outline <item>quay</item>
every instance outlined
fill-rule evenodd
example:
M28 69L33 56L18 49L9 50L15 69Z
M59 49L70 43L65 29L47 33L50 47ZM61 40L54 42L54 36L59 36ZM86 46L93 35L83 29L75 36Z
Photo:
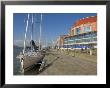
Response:
M75 51L75 56L72 55L71 52L67 53L66 51L57 50L55 49L51 49L51 50L47 52L45 58L43 59L47 62L46 63L44 67L41 72L38 73L37 71L37 67L33 67L35 68L30 71L25 74L27 75L97 75L97 56L95 55L90 55L86 53L76 52Z

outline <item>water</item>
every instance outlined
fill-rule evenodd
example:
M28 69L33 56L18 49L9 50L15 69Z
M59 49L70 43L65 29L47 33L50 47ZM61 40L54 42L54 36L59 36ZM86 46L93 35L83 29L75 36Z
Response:
M13 56L14 54L13 65L13 74L16 75L22 75L20 68L21 68L20 61L18 58L16 58L20 53L21 51L22 53L23 48L21 47L14 46L14 51ZM40 65L35 65L33 68L26 72L25 71L25 75L35 75L39 73L37 72Z
M16 75L20 75L21 74L20 71L20 62L18 58L16 58L18 54L19 56L20 51L21 53L23 48L21 47L14 46L14 49L13 56L14 54L13 58L14 56L13 61L13 71L14 73L12 74Z

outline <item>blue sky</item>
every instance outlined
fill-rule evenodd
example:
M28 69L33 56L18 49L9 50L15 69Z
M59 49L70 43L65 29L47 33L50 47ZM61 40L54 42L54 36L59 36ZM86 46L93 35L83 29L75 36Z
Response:
M42 41L45 40L43 41L47 40L49 42L53 41L51 40L56 40L56 38L60 35L68 34L73 24L74 26L74 22L82 18L89 16L95 16L98 14L94 13L43 13L45 14L41 14L43 15L42 30ZM14 13L13 18L13 31L14 29L13 33L14 31L13 37L14 35L14 41L18 41L17 43L21 41L19 40L24 40L24 36L26 23L25 21L27 18L27 14L25 13ZM35 19L36 23L35 23L34 28L34 39L37 40L38 40L39 36L39 23L36 22L41 22L40 21L40 14L36 13L35 15ZM32 26L29 26L30 29L28 30L28 39L30 39L30 34L31 30L30 30L31 28L30 27Z

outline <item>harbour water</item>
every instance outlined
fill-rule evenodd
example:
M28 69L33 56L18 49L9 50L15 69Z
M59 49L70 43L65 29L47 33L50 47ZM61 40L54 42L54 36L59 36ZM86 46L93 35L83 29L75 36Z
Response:
M13 58L14 56L13 61L13 74L16 75L22 75L21 71L20 67L21 69L20 65L21 67L20 62L21 61L17 58L16 58L20 53L21 51L22 53L23 47L14 46L14 49L13 56L14 54ZM28 71L26 71L24 75L34 75L38 74L37 71L39 67L39 65L36 65Z
M14 46L13 50L14 48L13 56L14 54L13 59L13 74L16 75L20 75L21 74L20 71L20 62L18 58L16 58L18 54L19 56L20 51L21 53L23 48L21 47Z

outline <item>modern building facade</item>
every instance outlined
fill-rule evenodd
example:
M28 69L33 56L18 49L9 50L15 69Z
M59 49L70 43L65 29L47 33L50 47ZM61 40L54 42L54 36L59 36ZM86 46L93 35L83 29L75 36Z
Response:
M73 49L73 48L77 49L81 49L84 48L82 49L86 48L84 49L93 48L97 48L97 16L92 16L84 18L83 18L79 20L77 20L73 26L74 27L71 27L69 35L65 35L64 37L64 35L59 37L58 45L60 48L64 48Z
M64 41L67 36L68 38L68 35L61 35L57 38L57 42L56 43L58 48L60 48L64 46L65 45Z

